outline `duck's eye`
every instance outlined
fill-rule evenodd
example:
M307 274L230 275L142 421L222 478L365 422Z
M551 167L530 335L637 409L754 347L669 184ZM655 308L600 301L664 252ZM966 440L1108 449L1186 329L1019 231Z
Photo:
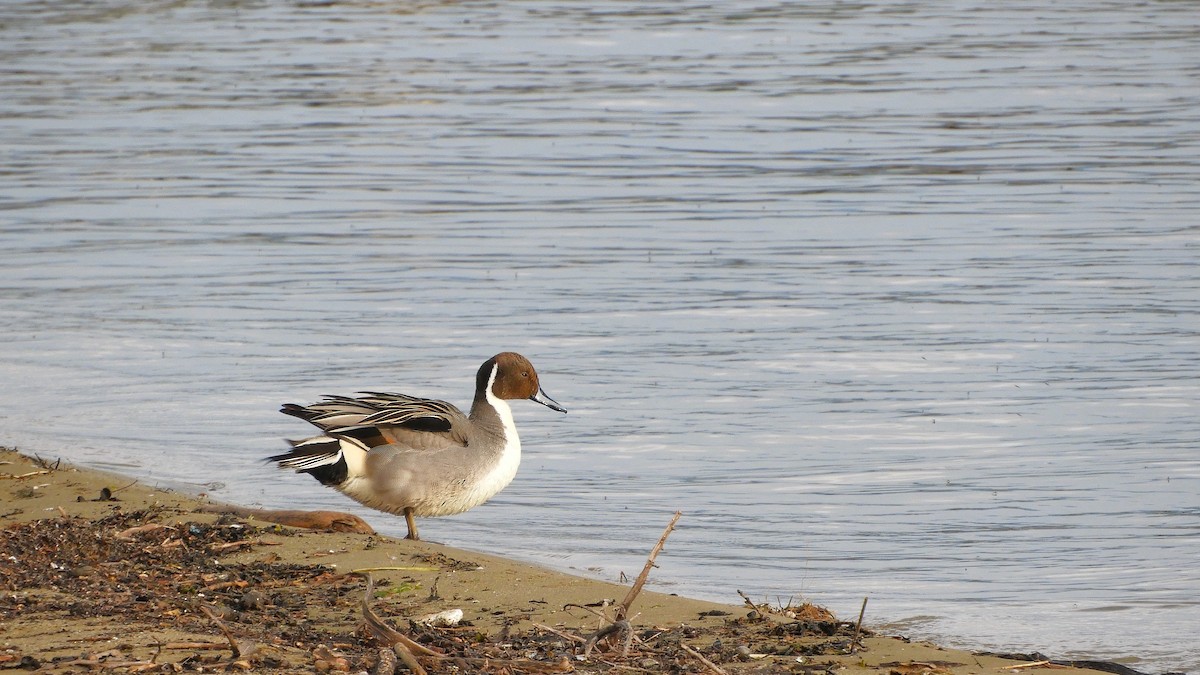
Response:
M529 374L528 371L522 371L521 376L522 374L522 377L528 378Z

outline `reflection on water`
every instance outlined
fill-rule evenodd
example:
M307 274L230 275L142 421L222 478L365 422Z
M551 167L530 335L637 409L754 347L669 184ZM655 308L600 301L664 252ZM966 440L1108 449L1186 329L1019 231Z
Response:
M432 539L615 576L636 569L673 510L686 513L655 578L668 589L728 601L735 587L759 596L803 596L850 615L866 595L876 622L974 647L1033 648L1063 656L1134 657L1144 670L1197 668L1200 502L1197 251L1200 25L1190 4L960 5L951 10L904 3L694 4L130 2L12 2L0 7L3 163L0 181L3 442L174 484L206 485L225 501L356 509L306 478L274 473L258 461L307 429L274 411L279 403L366 389L400 390L468 404L475 367L494 352L513 348L533 357L548 391L573 411L563 418L517 404L527 455L516 482L487 506L423 526ZM358 511L379 527L402 531L385 516Z

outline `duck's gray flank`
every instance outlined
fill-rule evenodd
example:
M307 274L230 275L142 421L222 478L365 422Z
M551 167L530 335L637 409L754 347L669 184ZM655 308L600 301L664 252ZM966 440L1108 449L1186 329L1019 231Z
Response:
M502 352L484 362L477 372L475 394L469 415L447 402L388 392L363 392L359 397L327 396L310 405L284 404L280 412L308 421L321 430L323 435L293 442L291 451L268 458L282 467L309 474L321 482L372 508L406 516L409 538L419 539L414 516L434 516L461 513L488 500L512 481L520 462L521 444L507 400L529 399L563 413L567 411L541 389L537 373L528 359L514 352Z

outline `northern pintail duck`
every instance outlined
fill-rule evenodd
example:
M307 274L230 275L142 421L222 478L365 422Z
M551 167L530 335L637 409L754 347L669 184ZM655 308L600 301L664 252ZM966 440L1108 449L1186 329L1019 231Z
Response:
M488 500L512 481L520 463L521 447L508 400L529 399L562 413L567 411L541 390L537 373L529 360L517 353L503 351L482 364L477 373L475 394L469 415L447 402L393 393L363 392L360 397L328 396L311 405L285 404L280 411L315 424L324 434L292 443L292 451L268 458L282 467L308 474L368 507L405 516L409 539L420 539L414 517L440 516L461 513Z

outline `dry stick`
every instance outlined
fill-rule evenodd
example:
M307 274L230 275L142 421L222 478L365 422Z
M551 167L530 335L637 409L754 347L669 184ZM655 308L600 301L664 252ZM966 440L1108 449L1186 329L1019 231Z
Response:
M126 541L133 539L135 535L151 532L163 529L175 531L177 528L157 523L149 523L139 526L131 527L115 534L115 538Z
M441 653L426 647L387 625L371 608L369 603L374 587L373 577L368 573L367 578L368 583L361 607L362 613L367 624L373 635L381 641L389 645L401 644L408 650L428 656L441 657ZM403 654L398 653L398 657L404 658Z
M169 649L173 650L178 649L188 650L199 649L221 649L227 646L223 643L217 642L171 642L157 645L160 650L164 650Z
M232 632L208 605L200 605L203 611L219 628L229 642L232 653L232 658L215 665L226 668L236 666L243 669L250 669L249 657L256 653L258 649L258 644L251 643L247 646L238 644L234 637Z
M373 592L373 577L368 573L366 590L362 602L362 613L369 629L376 638L392 647L393 651L410 670L418 675L427 675L427 672L417 660L415 654L439 660L460 661L476 668L482 668L497 665L523 670L539 672L569 672L573 667L565 658L555 664L547 664L535 661L519 659L511 660L483 658L462 658L450 656L424 646L389 626L370 608L369 601Z
M849 654L855 654L857 650L859 640L866 606L867 606L868 597L864 597L857 623L856 624L854 636L851 643Z
M586 640L578 636L564 632L549 626L535 622L531 622L534 627L553 634L572 642L582 643L586 643Z
M737 590L738 595L741 596L744 601L745 605L751 609L758 610L758 606L743 592L741 590Z
M63 661L61 665L70 665L84 667L91 669L141 668L148 666L157 666L152 662L143 660L139 661L128 660L126 661L108 661L101 658L84 658L68 661Z
M629 671L641 673L651 673L662 672L660 671L653 671L643 668L631 666L601 659L597 659L598 662L608 666L612 669L615 670Z
M616 615L618 620L626 619L631 606L647 580L651 569L655 566L654 561L664 546L666 541L682 514L677 511L649 555L644 568L637 578L633 586L618 606Z
M234 658L241 657L241 651L231 631L209 606L205 605L201 605L201 609L216 626L221 630L228 642Z
M357 568L349 571L348 574L366 574L370 572L383 571L404 571L427 572L432 572L439 571L441 568L425 566L381 566L377 567L371 567Z
M700 662L714 673L718 675L728 675L726 671L721 668L694 649L685 644L680 643L680 647L685 651L700 661Z
M622 658L628 658L634 637L634 633L631 625L628 625L624 631L624 638L622 648Z
M584 659L588 658L592 649L600 639L617 632L622 632L631 635L632 631L631 626L627 620L619 619L618 620L600 629L587 638L585 642Z
M600 629L587 638L585 643L584 658L589 658L592 649L600 639L617 632L621 632L623 639L622 656L627 658L633 637L633 631L627 617L631 606L647 581L651 569L655 566L654 561L663 548L667 539L681 516L681 512L677 511L647 558L646 564L622 602L617 605L616 618L611 624Z
M491 668L498 668L507 669L507 672L518 671L537 673L556 673L573 672L574 668L571 662L564 656L558 662L550 663L524 659L505 659L486 657L453 657L447 656L442 658L445 663L455 665L462 671L471 672L494 672Z
M427 675L427 672L416 659L415 655L402 642L397 642L392 647L393 651L411 672L415 673L415 675Z
M49 470L38 470L17 475L9 474L4 474L0 475L0 479L12 479L17 480L39 475L48 474L52 472Z
M139 482L136 480L122 487L118 488L114 490L110 490L110 493L114 494L121 491L125 490L137 484Z
M1051 664L1051 661L1047 660L1041 660L1043 661L1028 662L1020 663L1001 667L1002 670L1014 670L1028 668L1045 666Z
M245 670L249 670L251 666L250 657L257 653L259 646L255 643L251 642L244 644L237 643L234 639L232 633L222 621L206 606L202 606L211 618L216 622L232 645L233 655L227 660L214 664L218 667L228 669L235 667Z
M234 580L211 584L202 588L201 592L208 592L230 588L246 588L250 583L243 580Z
M50 471L54 471L58 469L62 461L61 457L52 463L48 460L42 458L35 453L33 457L35 464L41 468L46 469Z
M602 621L607 620L607 616L595 607L573 603L568 603L563 606L564 610L571 608L578 608L590 613L602 620Z
M210 545L208 549L210 553L219 553L242 548L249 548L264 543L260 541L242 540L240 541L230 542L214 544Z

